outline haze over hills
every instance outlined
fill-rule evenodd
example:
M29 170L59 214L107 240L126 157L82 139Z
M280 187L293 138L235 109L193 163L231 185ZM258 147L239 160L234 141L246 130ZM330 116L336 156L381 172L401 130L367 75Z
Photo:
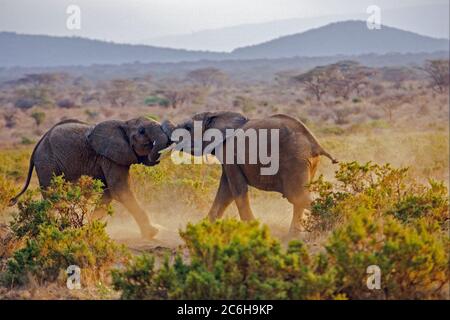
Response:
M23 35L6 32L0 32L0 67L11 67L15 66L36 67L71 65L114 64L139 62L143 63L162 62L172 62L210 60L222 60L301 57L315 57L339 55L383 54L392 52L401 53L414 53L444 51L449 51L449 40L433 38L394 28L384 26L379 30L369 30L364 21L346 21L334 23L318 28L272 40L258 45L244 47L237 49L230 53L223 53L164 48L152 46L121 44L81 38L41 36L35 35Z
M191 51L180 49L173 49L142 45L119 44L111 42L74 37L58 37L42 35L25 35L8 32L0 32L0 67L25 66L49 66L72 65L111 64L118 64L137 61L142 62L162 62L195 61L203 59L219 59L223 56L218 53Z
M302 32L328 24L336 21L357 20L365 21L368 16L362 3L358 12L338 15L327 15L312 17L305 17L259 23L245 24L216 29L203 30L191 33L170 35L148 39L143 39L141 43L151 45L192 50L231 51L237 48L266 42L276 38ZM449 2L445 3L430 3L423 5L404 7L393 9L381 9L381 20L382 24L428 36L440 38L449 38Z
M338 22L297 34L286 36L257 45L240 48L232 51L233 56L240 59L257 58L280 58L298 56L312 56L347 55L356 55L372 53L379 54L383 54L392 52L403 53L411 53L441 51L449 49L449 40L432 38L390 27L382 26L381 29L368 29L365 21L347 21L345 22Z

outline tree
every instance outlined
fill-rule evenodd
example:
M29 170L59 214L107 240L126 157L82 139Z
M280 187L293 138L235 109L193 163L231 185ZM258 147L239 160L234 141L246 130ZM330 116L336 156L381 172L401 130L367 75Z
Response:
M111 81L107 90L106 97L110 102L111 106L118 106L123 107L130 103L133 98L136 89L135 85L133 81L128 79L117 79Z
M327 91L330 84L330 79L327 73L327 69L323 66L319 66L307 72L297 76L293 77L293 79L301 84L304 88L307 93L315 97L317 101L321 101L322 97Z
M187 103L193 99L198 95L198 90L189 86L181 86L171 85L170 87L159 90L158 93L165 97L168 101L170 106L175 109L175 108L180 107L186 103Z
M348 100L353 92L360 95L362 89L368 86L370 78L375 75L375 71L371 68L363 66L354 61L343 61L330 65L328 68L328 73L330 76L330 85L333 95L337 97L341 97L346 100Z
M430 85L432 89L440 93L442 93L447 90L448 90L449 86L449 60L440 59L442 60L427 60L422 70L426 72L426 73L430 79Z
M393 117L394 111L398 109L402 104L411 102L411 98L409 96L402 94L394 94L390 95L386 95L379 98L375 100L376 104L381 106L386 116L388 117L389 121L393 121Z
M204 68L198 69L191 71L187 74L187 79L206 88L209 88L213 86L219 86L224 84L228 78L226 74L220 70L212 67L207 67L209 68Z
M330 65L320 66L298 76L295 76L294 79L302 84L307 92L315 97L319 102L324 94L328 93L347 100L354 91L359 95L362 89L368 86L371 77L375 74L375 70L371 68L363 66L354 61L341 61Z

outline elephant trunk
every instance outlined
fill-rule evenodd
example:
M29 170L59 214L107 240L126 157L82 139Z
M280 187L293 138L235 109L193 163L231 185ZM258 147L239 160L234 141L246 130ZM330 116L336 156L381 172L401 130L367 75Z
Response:
M148 156L148 165L153 166L151 165L155 165L159 163L160 151L167 147L168 145L169 139L165 137L163 138L165 139L160 139L156 141L151 151Z
M171 122L167 120L161 124L161 128L163 132L163 137L160 138L162 139L157 139L149 155L148 156L148 165L155 165L159 163L159 158L162 150L168 147L171 143L171 135L175 127L172 122Z

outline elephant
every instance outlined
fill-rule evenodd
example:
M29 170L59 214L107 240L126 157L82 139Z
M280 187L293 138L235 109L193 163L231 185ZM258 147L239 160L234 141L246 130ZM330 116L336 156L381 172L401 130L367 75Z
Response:
M164 128L158 122L141 117L126 121L112 120L103 121L95 125L91 125L75 119L70 119L59 122L46 132L36 145L30 159L28 175L24 186L20 193L10 201L10 206L15 205L21 195L27 190L35 166L41 190L45 190L50 185L53 175L63 175L66 180L75 181L83 175L91 176L102 181L105 187L102 199L102 204L108 204L113 200L120 201L132 215L140 228L141 236L146 239L153 239L159 230L152 225L145 211L141 208L130 189L129 176L130 165L139 163L150 166L156 165L159 161L159 151L167 147L170 140ZM99 218L105 213L100 210L93 214Z
M249 119L240 113L220 111L221 112L205 112L197 114L188 120L177 125L170 123L166 124L168 131L173 133L175 129L185 129L191 134L188 143L192 147L190 153L194 154L200 139L204 140L206 129L217 129L222 133L223 141L220 140L222 156L222 172L218 189L213 203L207 215L212 222L222 217L227 207L234 201L237 206L241 220L247 221L255 219L250 205L248 195L248 186L267 191L273 191L281 193L293 206L293 215L288 235L293 236L301 234L305 231L302 222L304 210L310 208L311 200L308 184L312 181L319 163L319 156L326 156L334 163L338 162L322 147L312 133L301 121L284 114L277 114L261 119ZM234 163L225 162L226 145L230 138L226 133L227 129L240 129L245 132L249 129L255 129L258 133L262 129L279 129L279 138L278 142L279 154L279 169L274 175L261 175L261 169L263 165L259 159L256 163L234 161ZM209 147L212 141L206 144L202 143L202 153L214 154L215 149ZM201 135L192 134L195 121L200 124L202 131ZM245 157L249 159L249 146L247 141L245 147ZM179 145L182 143L172 135L171 140ZM234 153L235 158L237 153L237 146L234 146ZM272 148L270 141L268 141L268 149ZM209 152L205 150L213 150Z

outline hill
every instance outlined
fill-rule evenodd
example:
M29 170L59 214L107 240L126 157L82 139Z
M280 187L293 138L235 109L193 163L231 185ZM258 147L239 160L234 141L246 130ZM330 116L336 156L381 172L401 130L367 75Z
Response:
M143 45L119 44L111 42L74 37L59 37L40 35L25 35L8 32L0 32L0 67L43 67L66 66L87 66L97 64L105 65L110 64L114 65L137 62L142 63L160 63L231 60L250 59L274 59L296 57L327 57L339 55L356 56L354 55L397 53L405 54L430 53L440 51L449 51L449 39L437 39L398 29L384 26L379 30L369 30L363 21L348 21L330 24L301 33L282 37L256 45L239 48L229 53L225 53L202 51L191 51L183 49L174 49Z
M357 55L373 53L376 54L384 54L393 52L398 53L415 53L441 51L447 51L449 47L449 40L430 37L382 25L381 29L375 29L371 30L367 27L366 22L360 21L347 21L332 23L322 27L309 30L305 32L282 37L261 44L235 49L232 53L233 57L243 59L254 58L281 58L299 56L309 56L313 57L337 55Z
M21 66L29 67L36 66L86 65L99 64L118 64L137 61L142 62L167 62L188 61L220 58L220 54L216 53L196 51L191 51L180 49L173 49L142 45L119 44L111 42L74 37L60 37L41 35L26 35L7 32L0 32L0 66L4 67Z

